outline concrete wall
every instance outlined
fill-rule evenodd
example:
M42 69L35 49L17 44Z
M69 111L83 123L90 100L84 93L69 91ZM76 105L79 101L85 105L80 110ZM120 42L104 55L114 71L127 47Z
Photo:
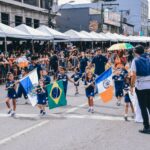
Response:
M13 5L3 4L5 3L0 3L0 15L2 11L3 12L4 12L9 14L10 18L10 26L14 27L15 25L15 16L23 16L23 23L27 22L26 21L26 18L32 18L32 24L34 19L40 20L40 24L44 24L47 25L48 19L48 15L47 13L43 13L38 11L33 11L29 9L23 8L18 6L18 7ZM0 17L0 23L1 21L1 15Z
M119 10L128 10L129 8L130 12L130 15L126 18L128 18L128 23L130 23L134 25L135 25L135 32L137 32L137 33L141 31L142 29L145 33L146 34L147 34L147 30L146 30L147 28L148 12L148 1L146 0L117 0L116 3L118 2L119 4ZM144 9L146 11L143 15L142 13L142 10ZM145 16L147 19L147 20L145 19L146 20L141 19ZM143 8L144 6L146 8Z
M88 30L89 20L89 10L88 8L85 8L81 9L64 9L60 11L61 15L61 16L56 17L57 27L61 31L63 32L69 30L69 29L73 29L78 31L83 30Z

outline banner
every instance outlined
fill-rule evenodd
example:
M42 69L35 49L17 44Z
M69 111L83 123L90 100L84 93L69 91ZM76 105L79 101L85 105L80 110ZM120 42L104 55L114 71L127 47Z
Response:
M26 92L28 96L28 98L30 101L33 107L36 106L37 102L37 95L34 90L37 86L38 84L38 78L37 69L36 69L31 72L26 76L20 80L20 82Z
M103 102L106 103L112 100L113 98L114 93L114 89L112 77L112 68L111 68L107 70L103 73L96 79L96 83L98 90L99 95Z
M52 109L58 107L67 105L66 97L65 96L64 92L63 81L56 81L58 82L54 82L54 83L47 86L48 97L48 101L49 109Z

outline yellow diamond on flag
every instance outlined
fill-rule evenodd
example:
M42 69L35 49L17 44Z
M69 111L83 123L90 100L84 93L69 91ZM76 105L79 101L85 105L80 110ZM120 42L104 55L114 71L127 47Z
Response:
M51 99L56 103L54 104L58 104L60 100L62 94L62 90L59 86L57 82L54 82L52 88L51 93L50 91L50 95Z

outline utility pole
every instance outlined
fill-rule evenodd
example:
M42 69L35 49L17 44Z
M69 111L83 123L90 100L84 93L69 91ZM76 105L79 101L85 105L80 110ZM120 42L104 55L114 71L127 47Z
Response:
M52 22L52 10L53 4L53 0L49 0L48 3L48 25L50 28L54 28L54 24Z
M123 34L124 30L123 32L123 12L125 11L121 10L120 11L121 15L120 18L121 16L120 21L120 34Z
M129 14L130 12L130 10L120 10L121 15L120 18L121 16L120 21L120 34L123 34L124 33L123 26L123 13L125 12Z

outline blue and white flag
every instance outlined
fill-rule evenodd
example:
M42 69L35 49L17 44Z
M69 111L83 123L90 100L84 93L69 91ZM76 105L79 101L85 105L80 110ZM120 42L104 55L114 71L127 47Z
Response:
M113 73L112 72L112 68L109 69L104 72L96 79L96 83L98 90L99 95L103 102L106 103L112 100L113 98L113 96L114 92L113 94L114 88L112 78Z
M37 93L36 95L34 88L35 90L35 86L36 88L38 84L38 78L37 69L36 69L31 72L26 76L20 80L20 82L26 92L28 96L28 98L30 101L33 107L36 106L37 102Z

